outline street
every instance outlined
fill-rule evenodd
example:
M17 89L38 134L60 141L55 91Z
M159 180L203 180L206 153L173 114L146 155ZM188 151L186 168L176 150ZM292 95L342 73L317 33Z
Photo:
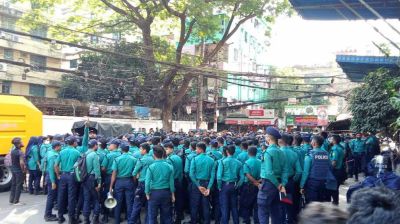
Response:
M5 224L30 224L45 223L43 218L46 200L46 195L39 195L37 196L24 193L21 196L21 202L26 203L26 205L20 206L10 206L8 202L9 192L0 193L0 223ZM340 191L340 202L339 206L342 208L346 208L346 193L349 186L354 183L353 178L346 181L345 185L341 186ZM188 214L185 221L189 221ZM57 214L54 210L52 214ZM67 215L64 216L67 218Z

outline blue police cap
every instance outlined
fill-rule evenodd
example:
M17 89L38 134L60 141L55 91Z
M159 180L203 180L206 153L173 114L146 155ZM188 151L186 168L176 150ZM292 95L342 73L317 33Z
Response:
M94 139L93 139L89 141L88 146L90 148L92 148L96 145L98 145L98 141Z
M304 134L300 136L302 137L302 139L306 142L310 142L311 140L311 134Z
M52 148L54 148L62 145L60 141L55 140L53 141L52 142Z
M64 137L62 136L64 135L57 134L53 136L53 139L58 141L62 141Z
M267 134L272 136L277 139L280 139L281 138L281 134L280 133L276 128L272 127L267 127L266 132Z
M210 144L214 144L219 142L215 139L213 139L210 143Z
M129 151L129 147L130 147L128 143L126 142L122 142L119 147L122 151Z
M133 136L131 136L131 138L130 136L128 140L130 143L134 143L136 141L134 140L138 140Z
M113 138L115 139L111 139L107 144L109 145L113 144L118 146L122 143L121 142L119 139Z
M66 138L65 141L67 144L71 145L79 140L74 136L70 136Z

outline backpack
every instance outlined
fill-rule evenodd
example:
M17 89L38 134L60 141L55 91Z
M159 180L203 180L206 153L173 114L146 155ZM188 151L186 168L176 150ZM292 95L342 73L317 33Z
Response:
M75 180L78 182L84 182L88 176L88 174L86 164L86 155L82 155L76 162L74 165L73 171Z

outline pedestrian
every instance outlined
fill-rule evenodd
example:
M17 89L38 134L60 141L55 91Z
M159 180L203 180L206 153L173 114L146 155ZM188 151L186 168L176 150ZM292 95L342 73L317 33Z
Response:
M22 151L22 149L24 146L21 139L22 138L16 137L12 139L12 141L13 147L10 153L11 159L11 169L12 175L11 186L9 202L12 205L23 205L25 204L20 202L20 197L24 180L23 179L24 173L26 173L26 166L24 160L24 155Z
M132 211L130 219L128 224L141 224L140 217L141 207L147 207L147 201L145 193L145 179L148 168L154 161L153 157L149 155L150 147L149 143L141 143L140 148L141 158L139 158L136 164L132 174L134 178L138 176L138 184L135 193ZM148 212L146 215L146 219L145 223L148 223Z
M298 154L294 152L292 147L293 137L288 134L283 134L281 138L278 142L279 142L280 148L285 155L286 159L286 164L288 167L288 181L285 187L286 189L286 193L291 195L293 199L295 192L295 182L298 182L302 174L302 170L299 159ZM292 204L285 204L287 203L281 205L284 212L283 214L285 218L285 223L290 224L294 223L295 217L295 209Z
M112 167L113 164L116 157L120 156L121 154L118 150L118 148L120 144L121 143L119 139L113 139L108 142L108 152L103 160L101 164L101 169L105 176L104 179L104 184L102 198L103 199L107 198L107 193L109 192L111 181L111 177L113 172ZM103 208L103 215L102 222L108 223L109 213L109 209L104 207ZM102 206L104 206L104 204L102 201Z
M57 221L58 221L58 219L56 215L52 214L52 210L54 206L54 205L57 201L57 188L59 185L59 181L56 175L54 168L55 163L59 155L62 146L60 142L56 140L52 142L52 150L47 151L45 156L46 166L46 177L45 177L47 185L46 187L48 192L47 197L45 213L44 218L46 222Z
M145 184L145 192L148 202L148 216L149 224L153 224L158 223L157 221L158 211L160 211L160 224L169 224L173 223L172 218L172 205L175 201L175 197L174 192L175 192L174 181L174 171L172 166L166 162L164 158L165 152L163 147L157 145L153 147L154 161L149 167L146 173Z
M220 207L222 216L221 221L222 224L229 224L229 219L231 213L234 224L239 224L238 203L238 190L241 186L244 180L242 165L242 162L238 160L233 157L235 153L235 146L231 145L226 148L226 157L218 162L217 177L218 188L220 191L219 198L220 196Z
M283 217L280 210L279 193L286 194L285 186L288 181L288 167L286 164L286 159L284 153L279 148L277 144L281 136L278 130L272 127L268 127L266 131L267 135L267 139L269 146L265 152L261 167L261 173L262 183L259 190L257 198L258 210L258 215L260 224L264 224L269 223L270 216L273 224L283 223Z
M37 195L39 194L40 182L40 158L38 143L39 141L37 137L31 137L26 148L26 159L27 167L29 171L28 188L30 194L34 194Z
M332 164L332 171L337 181L337 186L336 190L334 190L330 191L332 198L332 202L335 206L339 204L339 186L343 183L346 178L347 175L345 170L344 161L344 148L340 145L341 139L339 135L333 135L332 137L332 141L333 145L331 149L330 155L330 159Z
M248 150L249 159L244 163L243 167L244 179L244 183L241 188L240 193L240 213L242 217L245 224L251 224L250 217L253 216L254 223L259 223L258 215L257 200L258 188L260 185L261 180L260 176L261 166L261 160L256 158L257 151L257 147L251 146Z
M166 161L173 167L174 175L175 197L175 204L173 213L175 217L173 219L175 224L180 224L183 219L184 219L183 208L183 204L184 200L183 195L183 188L182 184L183 176L183 166L182 159L177 155L173 153L176 152L174 145L171 143L169 143L165 145L166 154L167 156Z
M356 139L352 140L349 145L354 159L354 169L355 181L358 181L358 176L360 172L364 172L364 175L366 175L366 152L365 141L360 138L362 137L361 133L357 133L356 135Z
M216 163L211 157L206 154L206 146L204 142L199 142L196 146L196 150L197 156L192 159L190 167L190 171L189 175L191 180L191 185L192 187L190 191L191 221L192 224L197 224L199 214L202 214L203 218L203 224L210 224L210 199L209 195L214 183L216 171Z
M58 197L58 223L62 223L66 220L63 215L66 213L67 205L68 203L68 208L69 224L76 224L77 222L75 215L75 212L77 200L77 185L73 173L73 169L74 165L80 156L80 152L76 148L77 144L77 140L75 136L70 136L65 139L65 142L67 145L60 153L56 160L55 165L55 170L58 180L59 178Z
M116 157L112 165L112 171L111 183L109 188L109 192L113 192L115 198L118 203L114 209L114 224L120 224L120 219L123 200L126 204L128 223L131 216L135 190L136 186L135 181L132 175L134 169L137 162L137 159L127 152L129 152L129 144L125 143L121 143L120 148L122 153L120 156ZM113 190L114 182L115 184L114 192Z
M328 152L321 148L324 143L324 138L318 135L314 135L311 143L314 149L309 152L305 159L303 174L301 180L300 185L301 191L300 189L301 194L305 194L306 201L307 203L314 202L322 202L326 201L327 195L326 184L328 172L330 172L331 167L331 163Z
M88 175L86 179L83 183L83 195L84 199L83 204L83 208L84 224L90 224L90 216L92 208L93 210L93 224L100 224L99 218L101 206L100 203L101 176L99 157L98 153L97 155L98 144L97 140L93 139L88 142L88 146L89 150L85 153L86 155L86 169Z

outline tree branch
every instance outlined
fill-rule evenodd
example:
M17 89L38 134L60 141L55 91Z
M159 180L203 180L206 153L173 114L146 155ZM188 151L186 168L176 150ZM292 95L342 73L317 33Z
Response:
M184 79L182 84L179 89L178 92L175 97L174 96L172 100L173 102L173 107L174 107L179 104L179 103L185 95L189 86L190 83L193 78L193 76L186 75Z
M173 9L168 5L169 1L170 0L161 0L161 2L164 7L169 13L175 16L180 18L185 17L185 14L180 12Z
M144 20L144 17L141 15L138 7L136 7L133 5L127 0L122 0L122 1L130 10L131 11L138 17L138 20Z
M107 0L101 0L104 4L116 12L123 15L128 16L129 16L129 13L128 13L124 10L114 5Z

